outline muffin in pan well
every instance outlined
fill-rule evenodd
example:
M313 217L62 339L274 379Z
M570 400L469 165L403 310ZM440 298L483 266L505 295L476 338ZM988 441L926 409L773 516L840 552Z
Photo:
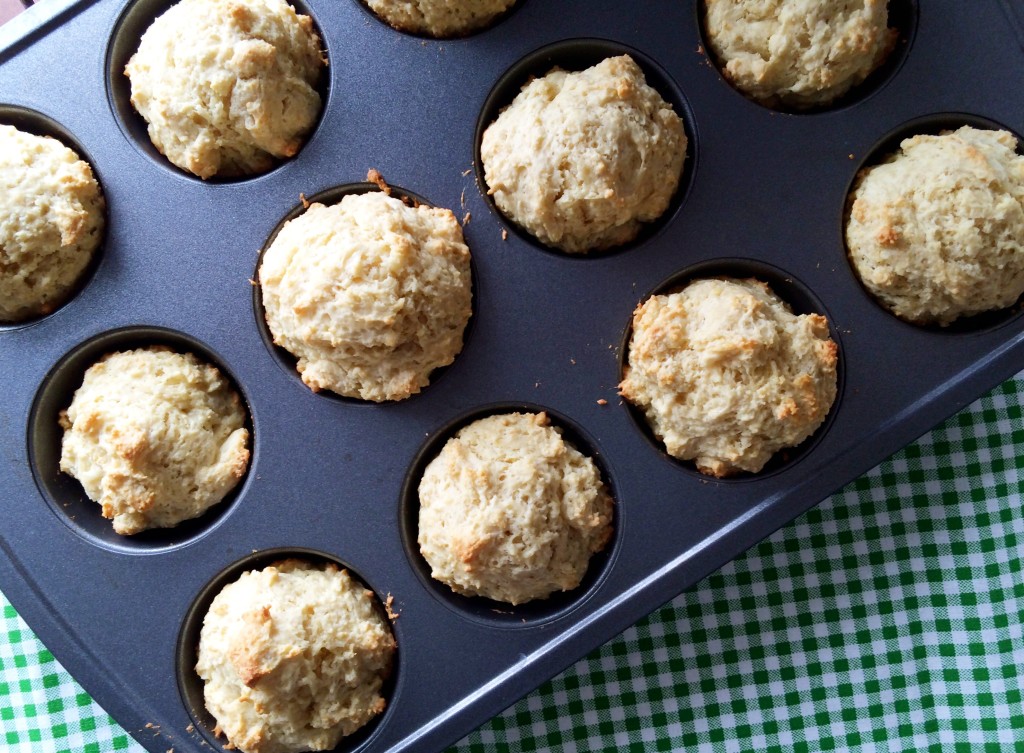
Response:
M182 0L152 22L123 71L131 82L131 103L147 123L150 140L174 165L201 178L246 176L265 172L281 159L294 156L317 121L322 104L316 85L326 61L311 18L300 14L284 0Z
M850 262L867 290L894 315L915 324L948 326L958 319L1011 306L1024 294L1024 157L1016 152L1017 138L1007 131L985 130L966 126L936 135L919 135L903 140L898 151L879 164L862 171L851 191L845 233Z
M830 337L827 320L819 314L796 315L766 284L755 279L714 278L693 281L678 292L650 297L635 310L628 359L619 393L643 412L652 430L672 457L694 461L700 472L717 477L759 472L777 451L800 444L823 423L836 397L838 348Z
M386 702L381 690L392 669L396 645L392 632L377 603L375 595L333 564L321 566L290 558L259 570L245 572L235 581L225 586L211 603L200 633L196 671L204 683L204 701L217 723L215 732L226 736L229 744L246 753L292 753L333 749L342 740L383 712Z
M275 343L295 356L303 382L314 391L329 390L339 395L377 402L406 399L428 385L433 370L451 364L462 348L464 331L471 315L472 281L469 250L464 242L461 227L451 211L422 205L411 206L382 192L346 195L337 205L311 204L304 213L286 223L265 252L258 274L267 324Z
M461 594L519 604L576 588L582 581L592 555L604 549L612 535L613 501L595 463L566 441L544 413L512 413L484 417L459 430L425 468L419 487L418 544L434 578Z
M50 313L69 297L89 266L101 243L105 221L105 201L91 168L79 155L56 139L30 134L8 125L0 125L0 323L15 322Z
M688 141L682 119L654 88L646 83L642 69L629 55L608 58L585 70L573 73L556 68L543 77L532 79L484 131L480 149L487 190L501 212L547 246L576 255L618 247L636 238L645 224L655 221L667 210L681 180Z
M103 517L112 518L115 532L128 536L152 528L166 528L196 517L223 500L244 476L250 457L246 412L238 393L216 367L203 362L191 353L179 353L161 345L108 354L91 366L60 419L64 431L59 469L79 480L89 498L101 505Z
M379 17L393 27L401 31L438 38L447 38L464 36L483 29L513 6L517 0L364 0L367 6Z
M857 0L842 2L834 0L705 0L705 28L708 45L720 64L721 72L737 89L767 106L780 105L797 108L812 108L829 104L863 81L881 65L896 44L898 32L888 26L888 0Z

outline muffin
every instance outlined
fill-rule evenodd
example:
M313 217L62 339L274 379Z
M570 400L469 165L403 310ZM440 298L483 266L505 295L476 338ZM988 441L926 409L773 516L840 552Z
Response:
M484 28L514 5L517 0L365 0L369 8L388 24L401 31L439 38L463 36Z
M325 61L311 18L299 14L283 0L181 0L153 22L124 70L131 83L131 103L146 121L151 141L174 165L202 178L242 176L265 172L279 159L294 156L317 120L322 101L315 87Z
M53 138L30 135L7 125L0 125L0 322L15 322L51 312L68 298L91 261L101 241L104 225L104 200L91 168L72 150Z
M232 746L246 753L285 753L333 749L343 737L352 734L386 708L381 689L391 670L396 643L372 593L332 564L321 568L299 560L286 560L257 571L247 571L216 595L205 617L200 636L196 671L204 683L204 703L217 722L216 733L225 735Z
M633 240L644 225L658 219L668 207L681 178L687 143L682 120L657 92L646 83L643 72L632 58L626 55L606 59L585 71L568 72L555 68L545 76L529 81L482 135L481 156L488 193L502 213L546 245L572 254L606 250Z
M462 594L518 604L576 588L586 573L591 555L604 549L612 534L612 499L593 461L568 443L544 413L513 413L482 418L461 429L426 467L419 486L418 541L421 553L432 569L432 577Z
M196 517L225 498L244 475L249 459L246 413L236 392L216 367L202 362L190 353L181 354L159 346L108 354L88 369L67 410L59 417L63 435L60 469L79 480L89 498L101 505L103 517L112 518L115 533L129 535L153 528L166 528Z
M464 330L471 315L470 253L452 211L424 206L412 207L379 191L345 197L332 207L313 203L302 215L286 223L265 253L258 275L268 324L275 343L294 355L303 381L314 391L326 389L344 396L380 402L407 398L428 384L431 372L452 362L461 349Z
M895 44L898 32L887 27L888 17L887 0L855 0L848 2L829 0L706 0L705 28L708 44L720 63L723 75L737 88L754 99L770 106L779 104L800 108L827 105L866 79L884 60Z
M919 135L902 141L900 150L881 164L862 171L850 195L845 237L851 263L866 288L896 316L913 323L947 326L959 318L1011 306L1024 294L1024 156L1016 153L1017 139L1007 131L981 130L966 126L940 135Z
M624 381L620 385L621 395L643 412L654 433L672 457L694 461L700 472L717 477L760 471L776 451L798 445L822 424L835 398L837 387L837 345L830 339L827 319L817 314L796 316L764 283L753 279L705 279L692 282L679 292L652 296L635 310Z

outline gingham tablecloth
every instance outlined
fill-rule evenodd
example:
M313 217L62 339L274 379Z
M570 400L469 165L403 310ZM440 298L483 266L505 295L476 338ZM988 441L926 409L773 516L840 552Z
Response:
M598 650L454 746L454 753L493 751L747 751L787 753L822 751L962 753L1024 751L1024 422L1022 418L1023 372ZM63 670L4 599L0 649L0 748L11 753L143 751Z

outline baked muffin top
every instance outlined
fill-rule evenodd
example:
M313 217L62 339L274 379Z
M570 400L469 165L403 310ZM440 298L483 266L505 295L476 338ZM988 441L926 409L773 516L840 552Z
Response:
M958 318L1013 305L1024 292L1024 157L1016 152L1017 139L1006 131L982 130L966 126L940 135L918 135L902 141L900 149L883 163L863 170L849 198L846 238L850 261L866 288L893 313L911 323L949 325Z
M679 292L649 297L635 311L625 376L619 388L622 395L644 413L656 437L663 442L670 456L694 461L701 472L718 477L760 471L776 451L802 443L823 422L835 398L837 386L837 345L829 337L828 322L818 314L796 316L764 283L753 279L702 279L692 282Z
M8 125L0 125L0 322L18 321L50 312L66 300L88 266L101 242L105 220L105 203L98 184L89 165L71 149L55 139L26 133Z
M60 417L64 431L60 468L80 481L90 499L101 504L103 517L112 518L115 532L128 535L152 528L166 528L196 517L222 500L237 484L247 469L250 454L245 410L236 391L215 366L204 363L191 353L178 353L159 346L108 354L88 369L67 410Z
M461 349L464 329L471 315L470 251L463 241L462 230L451 211L424 206L411 207L380 192L346 196L332 207L313 203L304 214L286 223L265 253L259 272L267 323L276 343L296 356L303 381L314 391L325 389L346 396L375 401L404 399L426 387L433 369L450 364Z
M176 166L202 178L242 176L265 172L279 159L294 156L318 118L322 101L315 87L325 60L312 21L283 0L181 0L153 22L124 70L131 82L131 103L147 122L152 144Z
M432 570L432 576L457 592L517 604L577 588L586 572L591 555L602 550L612 535L612 500L594 462L566 441L544 413L512 413L481 418L460 430L428 465L419 484L419 547Z
M514 5L517 0L364 0L369 8L388 24L401 31L441 38L463 36L483 28Z
M230 744L245 753L293 753L310 750L329 750L385 710L382 686L391 671L396 643L372 593L334 565L320 566L291 558L257 571L248 571L222 589L211 604L201 630L196 671L204 682L204 702L217 723L216 732L225 734Z
M634 59L625 55L606 59L592 67L575 73L556 69L529 82L482 135L481 156L487 188L501 212L546 245L571 253L599 251L625 244L636 237L645 223L653 222L666 211L680 181L688 141L681 118L647 81Z
M712 0L706 0L705 27L709 46L722 65L722 73L739 90L768 105L781 104L796 107L810 107L828 104L861 82L882 63L895 44L897 32L888 27L887 0Z

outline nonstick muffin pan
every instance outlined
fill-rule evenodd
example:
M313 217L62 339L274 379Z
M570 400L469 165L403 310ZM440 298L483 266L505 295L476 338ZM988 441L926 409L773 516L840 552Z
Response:
M257 178L204 182L178 171L152 149L130 107L120 70L147 22L170 4L160 0L49 1L0 29L0 121L65 140L93 165L108 200L108 224L101 256L74 298L50 316L0 329L0 484L4 498L0 587L64 665L113 716L152 751L199 751L216 744L193 670L197 623L214 586L247 567L292 554L341 562L393 607L398 654L385 714L338 750L439 750L1024 366L1024 322L1017 308L943 329L914 327L890 316L860 287L846 260L842 231L846 193L858 170L906 135L964 124L993 124L1024 133L1024 15L1014 2L892 1L902 40L882 71L834 107L804 114L768 110L731 89L706 54L694 2L524 0L494 27L463 40L433 41L393 31L354 0L309 0L295 5L315 18L330 60L322 119L299 155ZM420 394L400 403L375 405L312 393L268 340L252 285L259 255L278 224L309 196L359 190L371 166L402 190L463 216L474 267L474 314L462 354ZM839 396L827 422L805 445L781 456L760 474L715 481L663 453L641 419L616 396L633 308L641 299L694 277L716 274L760 276L798 310L827 315L840 351ZM500 217L480 188L476 151L480 130L527 76L556 64L577 67L629 49L685 120L691 148L678 196L666 216L626 248L587 259L543 249ZM545 409L581 449L595 456L616 501L615 535L578 590L520 608L457 597L431 581L415 545L416 476L443 439L477 416L521 408ZM72 480L59 475L57 418L89 362L108 350L157 341L198 353L230 375L250 411L253 455L248 474L226 503L192 524L129 538L118 538Z

